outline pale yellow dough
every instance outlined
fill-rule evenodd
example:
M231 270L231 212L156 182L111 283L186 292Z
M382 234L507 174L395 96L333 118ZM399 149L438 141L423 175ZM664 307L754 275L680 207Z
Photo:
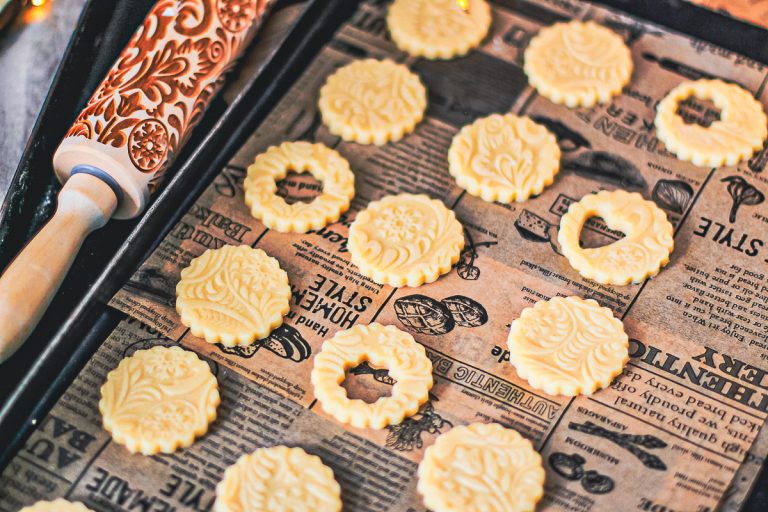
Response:
M315 395L323 410L340 422L360 428L382 429L388 425L400 423L405 417L413 415L428 399L428 394L433 384L431 361L427 358L424 347L416 342L412 336L395 327L374 323L369 325L357 325L351 329L339 332L332 338L324 342L320 353L315 357L311 377ZM390 377L396 381L392 389L391 396L381 398L371 404L359 399L349 399L345 390L341 385L345 378L345 371L366 361L375 367L387 369Z
M493 114L464 127L454 138L448 154L449 171L459 185L471 194L490 202L510 203L514 201L524 201L533 195L540 194L546 186L552 184L555 174L559 171L560 151L556 138L544 127L534 122L529 117L519 117L512 114L501 115Z
M203 435L216 417L216 409L220 401L217 382L207 363L199 359L195 353L176 347L157 346L147 350L140 350L121 361L117 368L108 373L106 383L102 386L99 408L102 415L104 429L110 432L115 443L123 445L132 453L152 454L169 453L192 444L195 438Z
M413 130L422 119L427 105L426 91L419 78L406 67L391 60L364 59L355 61L340 68L329 77L320 92L319 107L324 122L332 134L339 136L344 140L367 144L383 145L389 141L396 141Z
M486 0L469 0L468 12L463 11L456 0L395 0L388 10L387 23L391 37L399 48L413 56L431 59L449 59L463 55L479 45L488 32L491 22L491 8Z
M240 457L236 463L227 469L221 482L217 485L214 512L340 512L342 507L339 485L334 478L332 470L322 462L319 457L306 453L302 448L290 448L283 445L270 448L260 448L250 454Z
M378 283L398 287L407 285L413 287L434 281L441 275L450 271L452 265L458 262L464 245L463 228L456 218L454 212L445 207L441 201L431 199L425 195L400 194L391 196L370 203L368 208L358 213L349 230L348 247L352 261L363 275Z
M532 387L542 390L551 395L575 396L581 394L591 394L598 389L607 387L614 377L620 374L628 359L628 339L621 321L614 317L611 310L601 306L594 300L572 296L565 298L561 297L540 301L533 306L523 310L520 317L512 323L508 340L510 359L520 377L527 380Z
M190 328L193 335L200 337L211 343L220 343L226 346L250 345L257 340L266 337L283 322L283 316L288 313L291 291L287 275L277 260L269 256L262 250L244 246L226 246L219 249L210 249L191 261L190 265L181 271L181 279L176 288L176 306L183 324Z
M660 268L668 263L670 254L674 248L673 229L664 212L654 202L645 200L640 194L619 190L589 194L570 206L568 212L561 218L558 239L562 252L572 267L584 277L603 284L622 285L640 282L659 273ZM579 241L582 227L587 220L595 216L602 217L609 229L622 231L625 236L617 241L598 248L581 248Z
M29 506L22 508L19 512L92 512L92 510L88 508L80 502L71 502L60 498L52 501L39 501Z
M762 147L768 133L767 118L761 104L748 91L737 85L724 82L720 80L700 80L683 82L670 91L658 105L655 123L658 138L678 159L706 167L731 166L750 157L753 153ZM720 118L707 127L694 123L687 124L677 112L679 103L690 97L711 101L721 111Z
M533 448L532 444L515 430L505 428L497 424L474 423L469 425L456 427L438 437L435 444L426 449L423 460L419 465L417 490L423 497L425 506L435 512L533 512L543 493L545 474L540 456Z
M338 220L341 214L347 210L354 195L354 176L347 161L338 152L318 143L314 144L306 142L286 142L278 146L272 146L265 152L258 155L252 165L248 167L247 176L244 183L246 205L250 206L253 217L261 220L266 227L281 232L304 233L313 229L318 229ZM303 202L289 204L281 197L277 195L277 181L285 178L289 171L301 173L309 171L322 185L322 194L307 203Z
M598 103L605 103L618 94L630 81L633 69L631 53L621 37L612 31L594 22L571 21L566 23L558 23L542 29L530 42L524 54L524 70L531 85L543 96L553 102L571 107L591 107Z

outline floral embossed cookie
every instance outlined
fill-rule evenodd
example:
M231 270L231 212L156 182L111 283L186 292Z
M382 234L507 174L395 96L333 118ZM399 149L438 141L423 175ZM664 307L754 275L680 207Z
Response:
M159 453L170 453L179 448L190 446L196 437L202 436L216 417L216 409L220 401L217 383L207 363L199 359L195 353L176 347L157 346L147 350L140 350L121 361L117 368L108 374L106 383L102 386L99 408L103 418L103 425L116 443L124 445L130 452L148 455Z
M490 202L510 203L514 201L524 201L533 195L541 193L546 186L550 185L559 169L560 151L556 138L544 127L525 117L519 117L512 114L503 115L493 114L464 127L454 138L448 154L449 171L459 185L471 194Z
M640 282L657 274L662 266L668 263L670 254L674 248L673 229L664 212L654 202L645 200L640 194L619 190L589 194L570 206L568 211L561 219L558 238L562 253L567 258L570 265L584 277L603 284L622 285ZM595 216L602 217L609 229L622 231L626 236L615 242L598 248L581 248L579 241L582 227L587 220Z
M426 449L423 460L419 465L417 490L423 497L425 506L436 512L532 512L543 495L545 475L540 455L534 450L531 443L514 430L505 428L497 424L474 423L469 425L456 427L438 437L435 444Z
M278 146L274 146L257 156L254 162L248 169L248 173L244 183L246 204L251 208L251 214L262 221L266 227L282 232L304 233L312 229L318 229L339 219L341 213L346 211L354 194L354 176L347 161L337 152L321 144L313 144L306 142L286 142ZM322 182L322 194L308 203L300 202L289 204L281 197L277 195L277 182L285 177L290 170L300 173L308 171L318 180Z
M663 142L668 150L676 155L678 159L691 162L698 166L715 167L726 165L730 166L750 157L754 152L762 147L768 133L767 118L761 104L750 93L739 86L718 80L699 80L681 83L669 92L665 98L659 103L655 120L658 138ZM720 118L707 127L694 123L688 123L677 113L680 102L690 97L694 97L701 100L711 100L721 112Z
M604 103L621 93L622 88L629 83L633 68L631 53L621 37L612 31L594 22L571 21L567 23L558 23L542 29L531 41L524 54L524 70L532 86L543 96L553 102L571 107L591 107L598 103Z
M71 502L60 498L52 501L39 501L29 506L22 508L19 512L93 512L80 502Z
M422 119L427 105L426 91L419 78L406 67L391 60L364 59L353 62L340 68L329 77L320 91L319 108L324 122L332 133L347 141L369 144L382 145L389 141L396 141L413 130Z
M512 323L508 340L510 359L521 378L526 379L531 386L552 395L574 396L580 394L590 394L609 385L613 378L620 374L628 359L628 339L621 321L614 317L611 310L601 306L594 300L572 296L567 298L559 297L537 302L533 307L525 308L518 319Z
M387 23L391 37L399 48L413 56L431 59L449 59L466 54L470 50L478 46L487 33L491 23L491 10L487 0L472 0L468 2L468 11L464 11L455 0L395 0L388 10Z
M290 310L289 301L291 292L287 274L281 269L277 260L269 256L262 250L244 246L226 246L219 249L210 249L191 261L190 265L181 271L181 279L176 288L176 306L183 324L189 327L193 335L200 337L211 343L220 343L228 347L251 344L256 340L266 337L273 330L282 324L283 316Z
M215 512L270 511L315 512L341 512L340 486L334 478L332 470L321 462L319 457L306 453L303 449L278 446L270 448L260 448L250 454L242 456L236 463L227 469L223 478L216 488Z
M460 253L464 246L463 228L456 219L454 212L445 207L441 201L431 199L425 195L399 194L371 202L368 208L358 213L349 230L348 248L353 262L363 275L379 283L398 287L406 285L413 287L434 281L441 275L450 271L451 267L459 261Z
M369 325L358 325L348 330L339 332L332 338L324 342L320 353L315 357L311 377L315 395L323 410L341 422L360 428L368 427L378 429L401 422L405 417L413 415L428 399L428 394L433 384L431 361L427 358L424 347L416 342L412 336L395 327L374 323ZM345 371L366 361L375 367L387 368L390 377L396 381L391 396L381 398L371 404L359 399L348 399L346 391L341 385L345 378Z

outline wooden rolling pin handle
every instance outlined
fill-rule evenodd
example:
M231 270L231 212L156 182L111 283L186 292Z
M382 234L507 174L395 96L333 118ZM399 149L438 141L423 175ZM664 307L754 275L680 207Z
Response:
M118 199L110 186L99 178L89 174L79 173L71 176L59 193L57 209L52 217L16 257L0 278L0 363L9 358L23 343L37 324L59 287L86 236L94 230L100 228L109 220L117 205Z

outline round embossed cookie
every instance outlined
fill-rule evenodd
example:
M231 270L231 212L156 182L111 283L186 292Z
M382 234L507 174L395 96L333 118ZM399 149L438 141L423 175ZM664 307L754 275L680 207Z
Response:
M422 120L427 104L426 90L417 76L406 67L391 60L364 59L353 62L340 68L328 78L320 92L319 107L324 122L332 133L347 141L369 144L382 145L389 141L397 141L415 128L416 124Z
M93 512L80 502L71 502L60 498L52 501L39 501L29 506L22 508L19 512Z
M334 478L332 470L322 462L319 457L306 453L303 449L277 446L270 448L260 448L250 454L240 457L237 462L226 470L223 478L216 488L215 512L242 512L246 511L263 512L271 511L312 512L340 512L342 507L339 485Z
M378 429L401 422L405 417L415 414L421 405L428 400L428 394L433 384L431 361L427 358L424 347L416 342L412 336L395 327L375 323L368 325L357 325L351 329L339 332L332 338L324 342L320 353L315 357L311 377L315 395L323 410L339 421L360 428L368 427ZM370 404L360 399L348 399L346 391L341 385L345 378L345 371L367 361L374 367L387 369L390 377L396 381L391 396L381 398Z
M286 142L278 146L274 146L257 156L254 162L248 169L244 183L246 204L251 208L251 214L262 221L266 227L282 232L304 233L312 229L318 229L339 219L341 213L346 211L354 194L354 176L347 161L336 151L321 144L302 142ZM301 201L290 205L281 197L277 195L277 182L285 177L289 171L301 173L308 171L318 180L322 182L322 194L307 203Z
M262 250L244 246L227 246L214 250L210 249L191 261L190 265L181 271L181 279L176 288L176 306L183 324L190 328L193 335L200 337L211 343L220 343L228 347L247 345L268 335L283 322L283 316L290 310L289 301L291 292L287 274L281 269L277 260L269 256Z
M595 22L572 21L567 23L558 23L542 29L530 42L524 54L524 70L531 85L543 96L555 103L575 107L591 107L598 103L604 103L621 93L622 88L629 83L633 68L631 53L620 36Z
M544 127L525 117L519 117L512 114L503 115L493 114L464 127L454 138L448 153L449 171L459 185L471 194L490 202L510 203L514 201L524 201L533 195L541 193L546 186L552 184L555 175L559 170L560 150L555 137Z
M456 219L454 212L446 208L442 202L431 199L425 195L400 194L391 196L370 203L368 208L358 213L349 230L348 247L352 262L357 265L361 273L379 283L398 287L407 285L413 287L434 281L441 275L450 271L451 267L459 261L461 251L464 247L463 228Z
M533 512L537 502L542 498L545 475L540 455L533 449L533 445L516 431L497 424L475 423L456 427L438 437L435 444L426 449L423 460L419 465L417 490L423 497L425 506L435 512Z
M176 347L157 346L150 349L136 351L133 355L122 360L118 366L108 374L106 382L102 387L99 408L102 415L104 429L111 433L114 442L125 446L130 452L148 455L159 453L170 453L179 448L190 446L196 437L202 436L216 416L216 409L220 401L217 383L207 363L199 359L195 353Z
M736 164L742 160L747 159L757 150L761 148L768 134L767 118L761 104L746 90L735 84L731 84L718 80L699 80L684 82L673 88L658 105L655 123L658 138L663 142L668 150L676 155L678 159L691 162L698 166L713 167ZM694 123L688 123L677 113L680 102L690 97L694 97L701 100L710 100L721 111L720 118L707 127Z
M520 377L527 380L531 386L552 395L574 396L580 394L591 394L598 389L607 387L615 376L620 374L628 359L628 338L621 321L614 317L611 310L601 306L594 300L571 296L539 301L532 307L523 309L520 317L512 323L508 340L510 359Z
M466 54L471 49L477 47L488 32L491 22L491 10L487 0L468 0L467 11L464 11L456 0L395 0L388 10L387 23L391 37L399 48L413 56L431 59L448 59Z
M561 219L558 238L562 253L567 258L570 265L584 277L603 284L622 285L639 282L658 273L661 267L668 263L670 254L674 248L673 229L664 212L655 203L643 199L641 194L618 190L588 195L570 206L568 211ZM616 242L597 248L581 248L579 239L583 225L590 217L601 216L609 229L621 231L625 236Z

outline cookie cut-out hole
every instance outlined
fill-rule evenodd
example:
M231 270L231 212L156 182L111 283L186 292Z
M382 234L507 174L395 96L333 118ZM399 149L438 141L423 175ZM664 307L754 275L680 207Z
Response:
M321 181L317 179L309 172L300 173L290 170L284 179L277 181L277 191L276 195L283 198L288 204L303 203L309 203L321 194L323 186Z
M716 121L719 121L721 117L721 110L717 108L711 100L703 100L692 95L678 103L677 113L683 120L687 124L696 124L706 128Z
M603 218L599 216L591 216L586 221L582 227L579 239L580 246L585 249L590 248L596 248L609 245L625 237L625 234L620 231L610 229Z
M394 380L390 377L386 368L374 367L369 361L365 360L359 365L353 368L349 369L345 372L345 379L341 386L347 391L348 398L353 399L359 399L369 404L375 403L379 398L390 397Z

